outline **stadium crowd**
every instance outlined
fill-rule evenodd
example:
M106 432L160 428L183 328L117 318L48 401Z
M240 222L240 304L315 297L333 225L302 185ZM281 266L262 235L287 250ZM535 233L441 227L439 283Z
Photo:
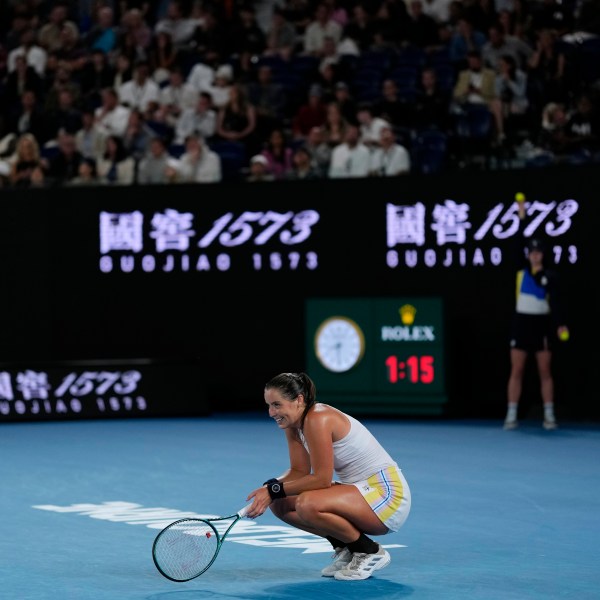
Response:
M408 173L434 173L446 169L531 167L600 162L598 107L600 91L600 0L146 0L6 0L0 9L0 187L239 181L401 176Z

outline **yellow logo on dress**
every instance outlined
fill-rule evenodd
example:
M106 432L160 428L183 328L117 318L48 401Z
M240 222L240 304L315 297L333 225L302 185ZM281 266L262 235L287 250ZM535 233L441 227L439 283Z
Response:
M417 310L413 305L407 304L400 307L399 310L401 321L404 325L411 325L414 323L415 317Z

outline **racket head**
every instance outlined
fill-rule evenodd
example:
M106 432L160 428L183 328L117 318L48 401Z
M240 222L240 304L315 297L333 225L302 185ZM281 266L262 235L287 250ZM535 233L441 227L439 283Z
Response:
M185 582L197 577L207 570L214 561L220 548L221 539L217 530L208 520L187 518L175 521L159 532L154 541L152 549L152 558L157 569L166 578L176 582Z

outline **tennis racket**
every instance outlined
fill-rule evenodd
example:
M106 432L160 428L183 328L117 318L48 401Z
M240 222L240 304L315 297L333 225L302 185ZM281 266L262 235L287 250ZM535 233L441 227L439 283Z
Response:
M197 518L187 518L178 520L172 523L159 532L154 541L152 551L152 555L154 563L159 572L166 578L176 582L184 582L196 578L207 570L214 562L227 535L238 521L246 515L251 503L232 515L225 517L216 517L203 519ZM221 534L212 523L223 522L232 520L223 532L224 522L221 528Z

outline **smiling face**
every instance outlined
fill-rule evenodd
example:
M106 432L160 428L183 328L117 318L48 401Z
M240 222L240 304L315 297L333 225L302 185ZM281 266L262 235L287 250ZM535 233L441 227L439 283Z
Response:
M265 402L268 406L269 416L274 419L277 424L281 429L292 428L300 428L302 416L305 407L304 396L301 394L291 400L284 397L279 390L274 388L266 389L264 394Z

